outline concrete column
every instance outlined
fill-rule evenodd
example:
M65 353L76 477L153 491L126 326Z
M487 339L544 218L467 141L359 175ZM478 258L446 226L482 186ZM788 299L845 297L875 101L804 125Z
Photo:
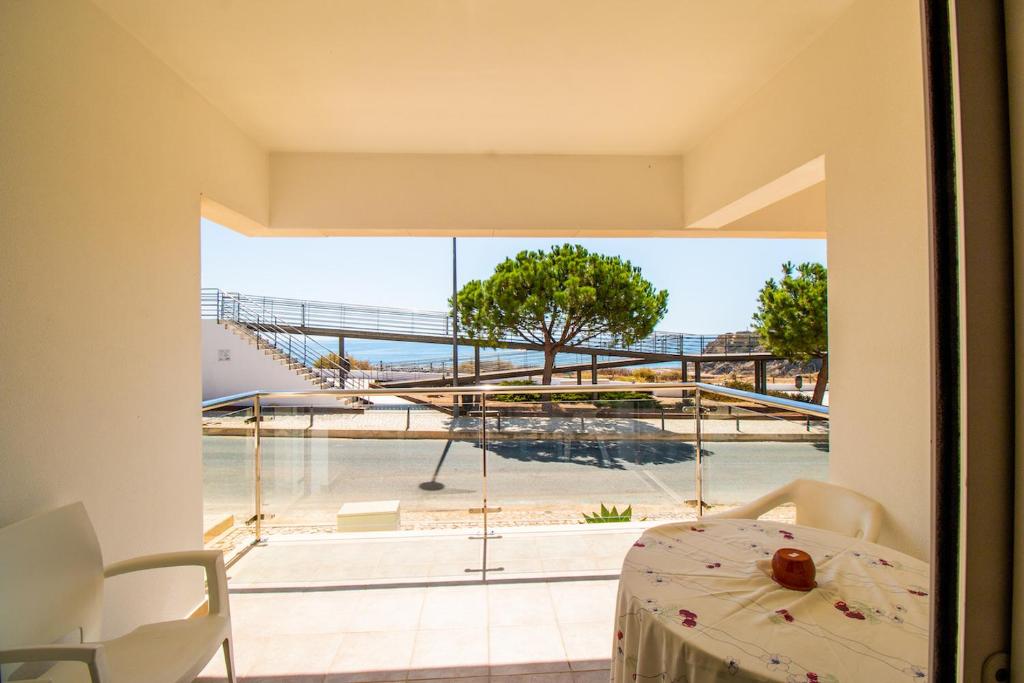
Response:
M582 385L582 370L578 369L576 375L577 373L577 385Z
M761 387L762 381L762 373L763 369L760 361L755 360L753 363L754 367L754 373L753 390L758 393L762 393Z
M480 378L480 350L479 346L474 346L474 384L479 384Z
M598 384L597 359L597 355L591 355L591 384L596 385Z
M338 352L339 358L345 359L345 338L342 336L338 336Z
M700 361L694 361L694 382L701 382L701 365L702 365Z
M680 381L684 382L688 381L688 363L685 359L680 362L681 373L681 377Z

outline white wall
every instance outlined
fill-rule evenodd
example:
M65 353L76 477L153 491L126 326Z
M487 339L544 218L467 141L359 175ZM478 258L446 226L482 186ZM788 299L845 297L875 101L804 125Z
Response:
M274 153L271 157L271 228L290 231L373 234L450 235L490 235L506 231L526 234L567 236L579 230L624 235L639 229L682 229L681 160L678 156L412 155L390 154L372 155Z
M267 214L267 157L226 119L110 19L85 0L0 2L0 227L0 341L4 362L0 377L0 526L76 499L84 501L94 521L107 562L149 552L201 547L202 527L200 452L199 226L201 193L265 223ZM140 621L183 616L202 599L201 573L183 569L108 581L108 633L115 634Z
M687 221L697 220L817 157L825 155L827 181L828 261L830 275L831 479L874 496L887 508L888 522L881 541L920 557L927 557L930 532L930 456L929 277L922 71L918 3L905 1L862 0L684 158L684 209Z
M203 401L256 390L291 391L309 392L319 390L315 385L272 357L213 320L201 321L202 339L202 387ZM264 402L269 405L318 405L339 407L343 404L333 397L327 397L320 399L312 398L292 399L268 399ZM228 352L229 360L220 359L221 350Z

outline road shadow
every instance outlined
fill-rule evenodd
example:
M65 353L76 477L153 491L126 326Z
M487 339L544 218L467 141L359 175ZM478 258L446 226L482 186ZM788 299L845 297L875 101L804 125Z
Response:
M617 435L652 434L663 433L659 426L628 415L604 416L598 417L591 414L570 416L563 415L545 416L514 416L488 417L487 426L489 431L499 431L510 434L519 433L535 434L540 433L548 433L560 436L564 435L583 436L588 435L605 437ZM480 428L480 417L475 417L447 418L444 425L447 430L466 431Z
M604 469L624 469L628 466L675 464L694 461L696 453L693 443L662 441L568 439L554 440L501 440L488 442L488 452L503 458L525 462L545 462L569 464ZM701 454L707 456L712 453L705 448Z

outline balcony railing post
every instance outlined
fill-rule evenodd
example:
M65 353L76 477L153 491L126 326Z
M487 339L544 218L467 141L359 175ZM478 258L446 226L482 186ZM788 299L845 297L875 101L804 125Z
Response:
M480 406L481 424L480 428L482 475L482 485L481 490L482 496L483 533L482 556L482 579L486 582L487 575L488 525L488 511L489 507L487 483L488 479L487 460L487 413L486 394L481 393L480 398Z
M695 491L697 510L697 518L701 519L703 515L702 469L702 425L701 402L701 391L698 386L695 390L694 408L695 406L695 432L696 436L695 441Z
M260 542L262 538L262 468L261 445L261 403L259 395L253 397L253 405L255 425L254 448L254 494L256 514L255 519L255 530L256 542Z

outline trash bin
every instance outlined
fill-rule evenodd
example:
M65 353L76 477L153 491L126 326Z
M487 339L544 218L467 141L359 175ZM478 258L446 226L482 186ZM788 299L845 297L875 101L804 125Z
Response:
M803 380L802 376L796 376L795 379L795 386L797 390L801 390L803 385Z

